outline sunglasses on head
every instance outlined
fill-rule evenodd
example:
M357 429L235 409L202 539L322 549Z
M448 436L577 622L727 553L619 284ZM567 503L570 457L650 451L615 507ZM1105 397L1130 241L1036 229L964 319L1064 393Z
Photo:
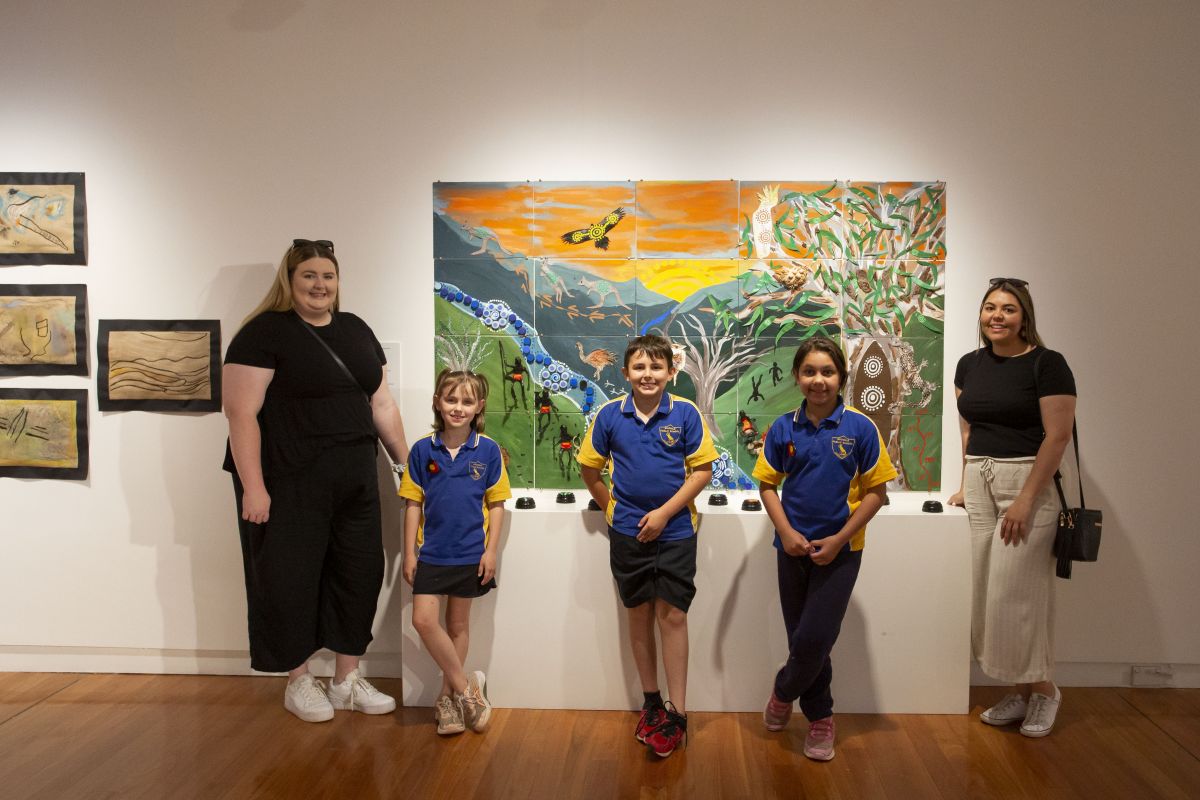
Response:
M326 240L293 239L293 248L311 246L325 249L331 252L335 251L333 241Z
M1019 278L1003 277L990 278L989 285L995 286L1007 283L1008 284L1018 288L1028 286L1028 281Z

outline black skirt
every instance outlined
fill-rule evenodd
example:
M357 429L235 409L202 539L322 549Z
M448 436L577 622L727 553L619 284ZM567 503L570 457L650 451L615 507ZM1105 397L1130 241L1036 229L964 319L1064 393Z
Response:
M418 561L413 587L413 594L442 595L466 598L481 597L498 586L494 576L487 584L481 584L477 564L443 566Z

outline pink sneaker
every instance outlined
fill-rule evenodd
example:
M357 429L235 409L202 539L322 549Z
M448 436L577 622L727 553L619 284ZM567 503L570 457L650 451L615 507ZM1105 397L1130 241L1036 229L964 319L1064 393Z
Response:
M763 712L763 719L765 727L768 731L776 732L784 729L790 719L793 709L793 704L779 700L772 690Z
M809 723L809 729L805 739L803 752L805 756L813 760L826 761L833 759L834 755L835 726L832 716Z

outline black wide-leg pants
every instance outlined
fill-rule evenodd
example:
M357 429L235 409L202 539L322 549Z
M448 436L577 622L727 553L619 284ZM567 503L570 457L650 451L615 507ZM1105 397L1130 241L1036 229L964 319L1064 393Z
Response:
M254 525L241 519L243 488L236 474L233 478L247 590L249 637L252 669L266 672L286 672L298 667L322 647L343 655L362 655L372 639L371 631L384 572L380 504L375 466L376 451L374 441L328 448L300 474L267 479L267 489L271 499L268 522Z

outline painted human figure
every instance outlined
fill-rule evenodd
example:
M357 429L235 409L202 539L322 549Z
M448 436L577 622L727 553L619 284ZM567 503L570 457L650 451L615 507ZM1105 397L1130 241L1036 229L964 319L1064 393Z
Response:
M760 390L760 386L764 376L760 375L756 381L753 377L751 380L752 386L752 393L747 402L752 402L756 400L763 401L765 399Z
M569 478L575 467L574 453L577 449L577 441L565 424L560 426L559 437L556 449L556 459L563 477Z
M770 373L772 380L772 386L778 385L781 381L783 377L783 373L778 363L773 361L770 368Z
M550 390L544 387L535 393L535 404L537 411L537 441L540 445L550 424L552 415L556 420L559 415L553 404Z
M506 412L519 407L523 409L527 407L527 397L525 383L527 373L525 364L521 356L517 355L513 360L511 365L504 376L506 384ZM517 395L518 389L521 397L518 404ZM511 405L507 402L511 396Z

